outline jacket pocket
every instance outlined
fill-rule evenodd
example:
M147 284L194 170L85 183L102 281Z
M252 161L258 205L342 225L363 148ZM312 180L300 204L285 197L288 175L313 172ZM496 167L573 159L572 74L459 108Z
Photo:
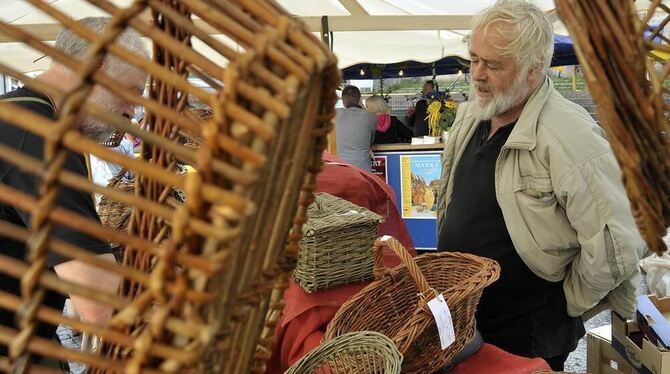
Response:
M562 207L558 202L549 178L525 177L515 190L515 200L522 222L518 223L525 225L527 231L540 249L547 251L573 249L579 246L576 234L572 228ZM510 228L510 233L524 229L518 228Z

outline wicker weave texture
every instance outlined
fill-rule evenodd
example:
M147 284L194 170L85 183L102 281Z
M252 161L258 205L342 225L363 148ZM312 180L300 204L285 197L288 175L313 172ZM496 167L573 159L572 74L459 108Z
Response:
M307 213L307 221L303 226L303 237L300 242L300 252L294 275L295 280L305 291L310 292L350 283L364 281L371 278L374 264L372 251L372 247L377 234L378 224L383 221L382 217L364 208L345 200L326 193L316 193L314 202L309 206Z
M372 331L358 331L344 334L322 344L310 352L287 370L284 374L305 374L320 373L347 374L351 373L364 374L396 374L400 373L403 357L389 338L380 333Z
M20 79L28 88L62 99L58 119L52 120L30 113L11 102L0 102L0 120L44 139L44 158L37 159L7 146L0 146L0 159L38 177L41 191L36 197L0 183L0 202L33 213L31 230L0 221L0 235L27 243L25 260L0 254L0 271L24 283L20 296L0 290L0 307L17 312L18 328L0 327L0 343L10 346L9 355L0 359L0 370L22 373L40 370L29 358L33 355L83 362L94 373L243 373L264 371L266 356L256 354L269 348L284 289L296 261L304 221L334 114L339 73L334 56L307 30L306 26L272 1L220 0L136 0L123 9L106 0L88 0L89 5L112 17L104 33L96 34L75 21L77 14L68 14L42 0L25 0L66 28L91 42L86 60L78 61L35 37L30 30L0 21L0 32L50 57L76 75L77 86L70 90L25 76L0 60L0 72ZM120 232L60 207L53 197L63 185L89 194L98 193L121 204L119 213L128 216ZM134 189L98 186L62 167L68 152L90 153L135 173ZM94 285L76 284L60 279L45 267L45 257L52 252L116 274L123 278L119 294L100 292ZM61 311L40 306L46 289L83 296L115 309L108 326L98 326L61 316ZM78 118L93 117L143 140L139 158L126 157L86 137L79 131ZM97 353L73 351L35 335L36 322L61 323L102 338L102 347ZM123 264L107 262L81 248L49 237L56 223L124 247ZM87 100L94 86L104 87L113 95L145 109L145 127L141 129L119 114ZM127 87L100 67L100 60L109 54L148 74L148 97ZM148 60L114 42L121 33L131 28L152 41L152 58ZM187 108L192 100L211 108L211 116L204 120ZM170 199L181 191L189 197L184 204L173 204ZM197 172L183 175L176 172L179 163L189 165ZM191 46L204 44L217 58L205 56ZM198 147L185 147L180 138L198 139ZM208 87L190 83L188 76L199 76Z
M638 15L633 0L556 0L557 8L573 39L576 51L583 68L588 87L598 106L598 113L623 172L623 179L640 232L651 250L659 254L668 250L662 239L670 226L670 92L667 81L670 76L670 60L666 57L670 50L669 30L667 26L670 21L670 8L660 0L652 0L646 13Z
M324 337L326 341L348 332L369 330L380 332L392 339L404 357L402 373L431 373L443 367L474 336L475 322L474 315L483 289L498 279L501 269L495 261L473 255L451 252L427 254L412 258L397 239L385 238L375 241L375 280L343 305L329 324ZM454 325L456 341L446 349L442 351L435 321L426 303L435 297L442 293L448 304ZM384 268L381 247L384 242L402 259L403 264L390 270Z

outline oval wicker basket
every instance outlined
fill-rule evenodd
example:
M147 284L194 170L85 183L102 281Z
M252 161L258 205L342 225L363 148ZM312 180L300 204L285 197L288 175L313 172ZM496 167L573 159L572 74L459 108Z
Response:
M366 374L395 374L400 373L403 357L390 339L381 333L370 331L360 331L341 335L319 346L302 358L287 370L284 374L338 373L347 374L351 373Z
M475 324L474 314L483 289L498 279L501 269L495 261L473 255L451 252L421 255L413 259L399 241L393 238L382 238L375 241L374 247L376 280L343 305L328 326L324 337L326 341L348 332L366 330L377 331L390 336L404 357L402 373L431 373L445 366L474 334ZM456 341L445 350L441 350L439 337L434 319L426 303L437 296L438 292L442 294L449 305L454 325ZM403 264L391 270L384 268L381 250L382 244L387 244L402 260Z

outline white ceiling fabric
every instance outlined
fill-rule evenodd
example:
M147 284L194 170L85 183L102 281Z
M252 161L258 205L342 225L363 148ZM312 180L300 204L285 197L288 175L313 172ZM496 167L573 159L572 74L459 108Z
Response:
M289 12L304 19L319 36L320 16L328 15L333 33L333 49L338 58L340 68L363 62L378 63L390 63L408 60L431 62L450 55L468 57L462 38L470 17L496 1L494 0L471 0L455 1L433 0L278 0ZM59 29L54 20L34 8L26 0L0 0L0 19L24 27L44 40L52 40ZM17 43L10 43L5 36L0 42L0 61L24 72L44 70L50 61L46 58L38 60L43 54ZM43 0L76 19L91 15L106 15L103 11L81 0ZM567 34L555 13L554 0L534 0L535 4L551 14L557 34ZM133 0L111 0L117 7L127 7ZM196 42L194 47L207 55L211 52ZM645 9L649 1L636 1L639 9ZM225 60L216 55L213 60L225 65Z

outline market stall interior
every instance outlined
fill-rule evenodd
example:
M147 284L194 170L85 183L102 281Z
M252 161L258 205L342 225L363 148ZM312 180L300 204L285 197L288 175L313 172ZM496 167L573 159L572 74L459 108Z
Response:
M0 253L0 280L14 286L0 290L0 307L10 315L0 328L0 371L21 373L47 371L66 361L82 363L91 372L173 373L326 372L424 372L450 369L457 374L480 371L492 364L504 371L549 369L543 359L515 356L486 343L465 362L458 352L477 343L474 314L483 289L498 279L500 270L496 261L456 254L422 254L437 250L435 221L442 163L440 156L459 102L468 98L455 88L467 83L469 53L464 39L473 16L493 1L429 2L418 0L181 0L12 0L0 3L0 91L23 94L0 98L0 120L4 129L22 134L22 141L0 141L0 205L17 217L13 224L0 218L0 239L20 243L18 254ZM638 224L650 248L659 254L667 250L662 240L670 223L670 196L667 103L669 7L660 0L628 1L625 15L642 18L642 24L614 19L608 1L539 0L534 2L548 15L555 29L554 67L584 62L583 73L620 164ZM372 169L363 171L337 159L336 132L331 132L341 75L352 84L361 79L374 80L372 93L384 96L391 108L381 118L402 117L413 99L391 97L383 86L391 79L419 77L433 81L433 91L425 95L427 132L405 144L372 145ZM114 312L103 324L61 314L60 306L41 305L55 293L90 299ZM74 262L120 278L118 294L51 271L57 265ZM102 339L82 349L67 349L42 334L45 325L60 325ZM82 154L88 167L91 155L122 168L106 187L89 181L93 169L72 169L71 154ZM454 344L448 349L440 345L439 321L428 305L441 297L453 317ZM82 198L103 196L97 209L102 221L62 203L63 191L74 191ZM111 244L118 262L105 261L67 236L71 233ZM68 54L54 39L65 30L91 45L83 59ZM144 89L131 89L108 66L111 57L147 79ZM132 113L94 102L100 90L145 112L141 121L131 122ZM81 123L91 120L111 125L116 131L105 139L88 139ZM39 75L56 65L70 72L73 85L54 84ZM150 59L120 42L129 31L139 34L151 51ZM109 17L99 33L75 21L84 17ZM126 157L115 150L126 134L140 145ZM34 182L28 190L4 178L14 172ZM442 74L454 74L447 86L434 86ZM46 105L47 117L31 112L32 105ZM329 192L328 198L312 204L315 191ZM395 234L399 241L386 237L372 245L376 236ZM26 152L26 139L38 152ZM353 229L354 214L364 216ZM607 31L622 26L613 37ZM573 89L578 75L572 69Z

